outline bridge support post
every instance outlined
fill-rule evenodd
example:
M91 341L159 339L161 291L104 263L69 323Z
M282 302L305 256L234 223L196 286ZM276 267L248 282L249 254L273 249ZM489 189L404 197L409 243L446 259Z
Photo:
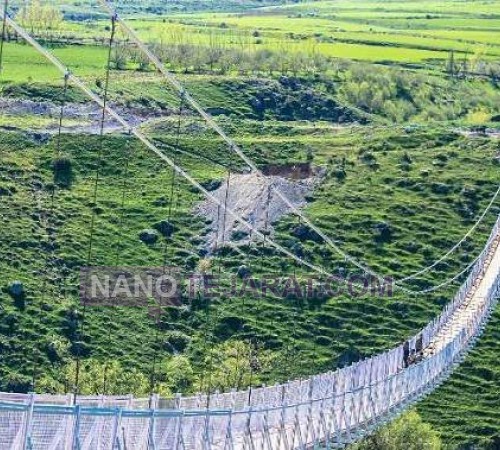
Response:
M121 447L119 441L118 433L120 428L122 413L122 409L120 408L116 408L113 426L112 437L112 450L116 448L120 449Z
M150 412L151 416L150 417L148 431L148 449L155 450L156 450L156 443L155 439L156 431L156 417L155 412L157 411L153 408Z
M80 405L76 405L75 408L75 418L73 430L73 443L72 448L75 450L80 450L81 448L80 435L81 413L81 409Z
M150 395L149 403L149 407L151 414L149 421L148 434L148 449L156 450L156 443L155 439L156 433L156 415L155 413L159 403L159 395L154 393Z
M24 430L23 435L24 433L24 439L23 448L26 450L31 450L33 447L31 435L32 434L33 418L34 404L35 398L35 394L31 393L29 398L29 402L27 411L26 416Z
M65 420L66 424L65 428L64 449L71 449L72 447L73 438L72 431L73 433L74 414L70 413ZM74 394L67 394L66 406L73 406Z
M206 409L205 416L204 426L203 441L203 449L206 450L210 450L212 446L211 443L210 422L210 413L209 409Z
M251 429L252 413L252 408L251 406L247 412L247 415L245 427L246 431L245 435L245 439L246 443L245 448L249 448L251 450L255 450L255 448L252 431Z
M182 448L183 438L184 434L183 430L184 420L184 412L181 411L178 417L177 422L175 440L175 450L178 450ZM155 450L155 446L153 450Z
M226 428L224 445L223 450L234 450L234 445L232 431L232 416L233 412L232 409L229 411L229 415L227 424Z

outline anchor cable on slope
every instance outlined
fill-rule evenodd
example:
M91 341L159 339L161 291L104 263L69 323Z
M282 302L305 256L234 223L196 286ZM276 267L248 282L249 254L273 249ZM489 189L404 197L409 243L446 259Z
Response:
M2 26L0 38L0 75L2 75L3 71L3 65L4 47L6 38L7 22L7 13L9 4L9 0L4 0L3 8L2 21Z
M318 234L324 241L347 261L380 281L384 281L385 278L341 249L336 243L317 227L283 194L276 188L276 194L287 206L295 214L299 215L307 226ZM457 249L471 234L483 219L500 193L500 185L488 207L473 226L459 242L449 250L446 254L430 265L413 274L400 279L394 280L394 285L404 292L414 295L421 295L431 292L427 289L418 291L410 289L402 288L401 283L409 281L431 270ZM186 93L186 98L190 104L220 136L228 145L231 151L233 151L252 169L254 173L261 177L265 177L252 160L244 154L244 153L192 96ZM138 47L156 67L161 74L168 80L173 87L179 90L185 91L181 84L171 72L167 70L163 63L148 49L146 45L138 36L135 31L126 24L124 20L117 16L120 24L125 31L137 45ZM102 5L110 14L117 14L109 0L98 0L98 3Z
M100 121L100 140L98 149L96 171L92 197L92 211L89 232L86 266L89 268L92 262L93 254L93 246L97 216L97 209L98 193L101 175L102 158L105 145L104 139L105 129L105 123L109 98L109 89L113 47L116 34L116 19L112 17L111 24L110 37L108 45L107 63L105 75L104 92L102 103L102 111ZM83 339L85 335L86 326L87 302L84 298L82 317L78 333L78 338L75 373L74 396L74 402L77 403L77 398L79 394L81 378L81 366ZM70 72L66 71L69 80L73 78Z
M217 199L189 174L177 165L173 163L172 159L161 152L155 144L136 128L132 127L124 118L108 105L104 105L107 112L118 122L127 129L130 129L132 133L147 147L172 167L192 185L205 195L205 197L222 207L221 202ZM7 23L12 27L29 43L39 52L53 63L61 72L66 73L67 69L57 58L43 47L34 39L21 27L7 15ZM276 249L285 255L320 274L330 277L335 276L323 268L299 258L281 245L270 239L269 243ZM71 81L91 99L102 107L103 105L102 99L95 94L77 77L72 74L70 76ZM398 289L410 295L422 295L434 291L455 281L459 277L455 276L443 283L438 287L417 291L398 286ZM240 217L232 210L228 209L228 213L250 231L254 232L258 237L263 238L262 233L246 221ZM369 271L367 273L379 280L381 278ZM185 90L179 84L179 91L185 92ZM185 93L185 98L190 99L189 94ZM352 262L346 254L346 261ZM122 21L117 16L117 21Z

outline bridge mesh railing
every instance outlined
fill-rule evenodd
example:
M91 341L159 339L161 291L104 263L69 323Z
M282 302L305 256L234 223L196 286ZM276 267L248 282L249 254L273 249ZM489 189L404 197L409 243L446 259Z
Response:
M499 278L497 274L485 294L485 298L448 343L420 363L404 368L402 346L342 369L302 380L252 390L211 395L210 401L211 409L204 409L208 403L207 396L177 397L173 399L135 399L130 396L104 397L78 397L76 405L72 405L73 397L68 395L51 396L43 395L0 394L0 448L19 449L112 449L114 443L128 449L224 448L247 448L250 444L257 448L282 449L303 448L317 442L328 442L336 444L351 442L360 431L368 431L401 410L433 388L448 374L480 332L499 293ZM469 296L474 286L483 276L500 232L499 218L485 248L471 273L454 299L444 310L442 314L421 332L425 347L429 345ZM416 346L418 335L411 339L411 346Z

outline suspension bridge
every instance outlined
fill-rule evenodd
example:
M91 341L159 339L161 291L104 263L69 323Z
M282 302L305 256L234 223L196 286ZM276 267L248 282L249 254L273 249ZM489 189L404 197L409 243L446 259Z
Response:
M284 384L218 394L186 397L178 396L174 399L99 396L89 397L79 396L75 405L73 395L42 395L0 394L0 444L3 448L20 449L251 449L286 450L316 448L322 444L327 448L342 447L359 439L389 421L440 385L461 361L480 335L500 293L500 217L484 249L462 287L440 316L405 344L384 353L339 370ZM416 357L411 361L404 355L408 353Z
M16 450L27 449L97 449L221 449L251 449L284 450L343 447L360 439L394 418L439 386L462 360L481 334L500 294L500 216L497 221L480 255L465 269L440 285L417 292L403 286L404 282L430 271L451 254L467 239L487 213L498 195L498 190L489 205L465 237L440 259L412 276L397 281L397 288L411 295L422 295L451 283L468 272L468 277L440 315L417 334L396 348L341 369L278 385L226 392L164 398L154 394L147 398L136 398L130 395L116 396L53 395L0 393L0 448ZM4 1L2 43L5 35L5 27L10 27L62 72L66 85L72 83L102 108L103 116L107 114L154 153L228 215L285 256L316 272L328 275L324 268L311 264L280 245L209 192L154 144L151 140L109 105L106 87L101 98L9 15ZM109 45L111 49L118 23L164 77L178 92L182 100L196 110L229 146L230 151L242 159L255 174L263 176L255 165L166 69L162 63L116 13L108 2L101 1L102 7L110 13L112 24ZM274 191L276 195L332 248L348 261L378 279L384 278L341 250L334 241L317 227L282 192Z

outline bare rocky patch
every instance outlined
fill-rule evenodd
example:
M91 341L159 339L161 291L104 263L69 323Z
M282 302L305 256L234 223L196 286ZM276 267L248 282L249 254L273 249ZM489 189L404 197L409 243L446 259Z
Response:
M284 165L267 168L271 175L260 176L254 173L240 174L233 174L221 183L219 187L212 191L212 195L263 234L274 235L273 225L292 211L278 195L278 191L288 198L296 208L303 208L307 203L307 199L321 179L322 171L301 165ZM205 250L209 253L227 244L238 246L261 240L261 238L248 230L246 226L242 224L214 202L207 199L195 207L195 212L206 220L208 226L204 246Z
M37 131L38 133L53 134L57 132L61 106L49 101L41 102L23 99L5 98L0 98L0 113L6 116L12 117L12 125L0 127L6 130L27 131L25 127L19 128L16 124L16 117L38 117L50 119L45 125L38 127L34 126L30 131ZM99 106L89 102L87 103L67 103L64 108L64 118L72 123L63 123L64 133L85 134L100 134L102 110ZM151 121L170 116L173 111L153 111L149 108L124 108L116 104L109 105L122 116L133 127L140 125L146 125ZM124 131L123 126L108 116L104 120L104 133L108 134L115 133L120 133ZM73 124L80 121L82 124Z

